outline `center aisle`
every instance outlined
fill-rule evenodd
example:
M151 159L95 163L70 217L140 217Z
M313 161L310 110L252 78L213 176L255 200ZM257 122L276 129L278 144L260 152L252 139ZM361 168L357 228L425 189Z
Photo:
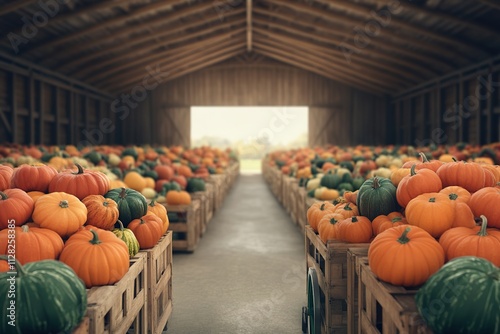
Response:
M304 238L298 227L291 222L290 218L268 189L261 175L240 175L237 181L224 202L220 211L216 213L194 254L175 253L173 261L173 313L168 325L167 333L174 334L218 333L301 333L301 307L306 305L305 282Z

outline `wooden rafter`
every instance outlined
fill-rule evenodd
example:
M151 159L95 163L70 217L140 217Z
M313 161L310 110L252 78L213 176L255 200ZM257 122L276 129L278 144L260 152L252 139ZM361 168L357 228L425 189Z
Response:
M190 60L202 57L207 53L212 51L217 52L224 52L225 48L231 46L237 46L241 47L241 45L234 44L235 41L240 39L232 38L218 43L214 43L194 51L187 55L181 56L174 55L165 59L159 59L155 64L155 66L166 66L169 70L173 68L181 66ZM149 65L152 66L151 61L146 62L142 60L142 62L125 70L121 73L104 80L100 80L99 84L105 86L116 81L119 82L127 79L130 75L135 73L138 74L145 72L144 68Z
M236 19L204 29L190 33L177 36L163 40L158 38L170 35L168 30L158 35L149 35L147 39L143 40L139 43L125 43L125 45L120 45L120 50L125 52L120 52L115 56L110 56L110 54L106 53L107 56L104 60L95 62L91 65L86 66L72 73L77 76L104 68L106 68L109 64L118 63L123 60L129 59L133 59L140 54L145 54L154 50L164 48L174 44L188 41L192 41L203 36L226 29L234 25L240 25L244 23L244 18L236 18ZM73 65L77 67L83 63L78 63ZM142 44L149 41L153 43ZM152 41L155 37L159 39ZM126 46L126 49L121 47Z
M38 44L27 51L34 51L39 50L42 48L48 49L57 47L67 43L72 42L83 36L95 33L114 26L123 24L131 20L136 19L145 15L155 12L167 9L185 2L185 0L163 0L163 1L151 3L135 10L126 15L111 18L102 22L90 26L81 30L70 33L58 38Z
M420 72L430 77L438 76L438 73L429 69L428 67L391 54L387 54L376 50L370 49L366 50L364 49L359 51L359 53L364 55L383 60L390 63L396 64L409 69L414 72ZM309 32L305 32L300 29L274 22L268 22L268 21L256 18L254 22L264 25L282 30L297 36L318 41L327 44L332 45L338 49L341 44L343 40L332 37L328 37ZM358 50L354 49L355 53Z
M203 22L196 21L190 24L175 28L162 31L155 34L143 35L130 39L127 43L122 43L110 48L107 48L97 52L93 52L62 65L58 70L63 71L72 68L78 68L90 61L105 56L109 59L88 65L71 73L78 76L84 71L95 70L93 68L106 67L112 59L118 59L118 57L113 57L112 55L119 52L120 56L131 57L135 50L138 49L143 52L147 52L151 48L157 48L169 44L177 43L199 37L230 26L243 23L243 19L230 20L227 22L209 28L178 36L175 35L185 30L193 28L199 28L199 24L207 24L218 17L214 15L211 19ZM141 44L155 41L147 46ZM166 37L168 39L162 39Z
M480 0L478 1L493 8L500 10L500 3L496 0Z
M97 81L101 80L110 76L114 73L122 72L142 64L145 62L154 62L162 59L167 60L167 58L172 61L172 57L179 56L183 57L196 50L214 44L216 44L227 39L236 34L243 32L245 28L241 28L230 32L218 35L192 43L190 43L184 46L162 51L152 53L145 57L138 57L134 60L128 61L116 66L107 69L103 69L98 72L93 72L92 77L89 77L89 79Z
M384 77L389 80L417 82L421 81L421 77L416 75L410 71L401 69L372 60L365 57L361 57L357 55L352 55L352 59L351 63L348 63L344 54L340 51L334 49L330 49L308 42L289 37L281 33L273 32L259 28L254 28L255 31L274 39L285 42L290 45L300 45L305 48L310 50L314 50L315 53L320 54L335 63L343 64L347 66L361 70L372 69L379 73L378 75L382 78Z
M183 59L184 64L166 68L168 75L164 82L172 80L182 75L192 72L210 65L232 57L244 51L245 49L243 40L236 44L232 41L229 45L211 52L202 51L195 57L190 58L189 60ZM128 88L132 85L135 84L145 76L144 72L131 75L129 79L127 80L116 81L109 84L112 91L124 91L122 90Z
M400 44L404 44L408 42L407 40L400 37L392 38L390 42L386 39L373 39L371 44L379 49L384 50L393 54L399 54L406 57L408 59L414 59L423 63L431 65L446 71L450 71L454 69L454 67L450 66L450 62L442 60L438 55L433 56L427 55L421 52L415 52L396 45ZM338 29L335 29L330 25L319 22L315 22L314 25L308 25L301 20L299 20L287 14L273 11L269 11L259 8L254 8L254 12L267 17L265 22L270 22L269 17L277 18L293 25L298 26L306 31L313 30L333 36L337 36L337 41L341 39L345 40L353 37L352 32L343 31Z
M17 0L15 1L8 1L10 2L1 6L0 7L0 16L2 16L27 6L33 3L37 3L37 0Z
M251 52L252 50L252 4L252 0L247 0L246 3L247 25L247 52Z
M367 23L366 20L359 19L352 17L346 17L345 15L327 11L304 4L297 3L286 0L264 0L270 3L278 6L282 6L293 10L301 14L301 15L306 14L314 17L323 19L335 25L340 25L352 31L357 26L363 26ZM380 36L387 36L392 40L397 41L401 44L419 48L438 56L445 56L449 59L456 59L461 62L466 62L472 60L466 56L453 51L446 47L438 44L431 44L423 41L410 35L406 36L402 36L389 29L381 29L379 35ZM354 38L355 34L353 31L351 38Z
M428 37L458 49L468 50L471 46L470 41L467 42L457 38L448 36L448 35L415 25L410 23L405 20L394 17L391 18L390 26L410 33ZM334 1L324 0L315 0L317 2L339 10L344 10L367 19L373 19L372 13L374 9L360 5L348 0L338 0ZM481 51L488 54L486 50L482 50L482 48L477 48L477 51Z

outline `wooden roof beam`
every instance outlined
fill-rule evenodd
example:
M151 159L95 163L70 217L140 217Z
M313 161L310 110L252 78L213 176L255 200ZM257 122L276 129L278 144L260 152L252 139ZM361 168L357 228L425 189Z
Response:
M7 3L0 6L0 16L2 16L10 13L23 8L37 2L37 0L17 0L13 1L10 1Z
M480 2L495 9L500 10L500 3L496 0L479 0L479 2Z
M167 37L188 29L198 28L202 25L204 25L218 19L217 13L213 15L205 21L201 22L197 21L181 26L170 29L166 29L163 31L156 34L142 35L132 38L125 43L121 43L110 48L104 48L103 50L96 52L91 52L88 54L78 58L74 58L70 61L62 64L56 68L60 71L65 71L73 67L78 67L100 57L105 56L109 58L113 53L120 52L125 52L129 49L133 50L135 46L139 45L146 42L155 40L163 45L165 41L161 41L160 38ZM212 32L214 27L209 29L185 35L187 39L192 38L192 36L198 37L206 32L207 33ZM234 20L224 23L223 27L233 24L239 24L243 22L241 18L240 20ZM71 73L78 76L85 69L81 69ZM94 63L93 65L96 66L103 65ZM228 15L233 15L232 13L228 13ZM220 24L218 27L222 27Z
M406 57L406 59L413 59L429 64L445 71L450 71L454 69L454 67L450 65L449 61L445 61L436 55L437 56L431 56L420 52L416 52L409 50L402 46L398 46L397 44L403 44L409 42L406 40L401 38L394 40L399 43L391 43L386 40L388 39L373 39L372 42L373 46L391 53L395 53L400 54ZM312 29L316 31L328 34L340 38L348 39L353 37L352 31L347 32L332 28L332 26L318 22L315 22L313 26L304 25L302 21L283 13L269 11L259 8L254 8L254 12L263 15L276 18L284 21L288 23L301 26L301 28Z
M163 0L163 1L151 3L135 10L126 15L111 18L82 29L51 40L40 43L31 48L26 52L33 52L45 48L43 49L55 48L68 43L76 41L78 38L92 34L114 26L126 23L128 21L141 17L150 13L167 9L185 2L185 0Z
M247 9L246 7L247 15L247 52L251 52L252 50L252 4L252 0L248 0L246 1Z
M407 60L403 58L384 53L377 50L369 49L362 49L358 54L364 54L364 56L369 56L387 61L402 66L415 72L422 73L429 77L436 77L439 73L431 70L426 66ZM339 45L343 42L341 39L323 36L308 32L289 26L256 18L254 22L276 28L307 39L312 39L323 43L328 44L340 49Z

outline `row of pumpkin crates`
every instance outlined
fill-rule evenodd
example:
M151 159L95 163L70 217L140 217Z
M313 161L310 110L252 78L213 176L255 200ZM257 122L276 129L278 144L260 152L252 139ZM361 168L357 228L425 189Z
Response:
M307 222L307 209L318 200L308 197L304 188L298 186L298 180L284 175L276 168L263 163L263 176L273 193L290 215L294 223L298 225L305 235L305 245L308 305L303 311L303 332L316 334L323 333L368 333L372 334L381 333L417 334L431 333L418 313L415 301L415 295L418 290L396 286L380 281L370 269L367 258L369 243L356 244L329 240L325 245Z
M205 231L214 213L220 209L224 199L239 174L239 163L233 163L224 174L212 175L207 182L205 192L192 193L192 201L191 205L176 206L166 205L167 211L175 221L170 223L169 230L160 240L156 246L150 249L140 251L137 255L130 259L130 266L128 271L122 279L114 285L92 288L87 290L87 313L81 324L73 330L73 334L142 334L146 333L157 334L161 333L165 330L173 309L172 296L172 260L174 251L194 251Z

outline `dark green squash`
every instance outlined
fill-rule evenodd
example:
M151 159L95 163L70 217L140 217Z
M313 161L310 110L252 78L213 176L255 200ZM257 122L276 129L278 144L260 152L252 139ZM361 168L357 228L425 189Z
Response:
M122 152L122 157L127 156L133 156L136 161L138 157L138 154L134 147L127 147L129 148L125 148Z
M177 182L173 181L172 182L164 183L160 192L161 195L166 195L167 192L172 190L179 191L181 190L181 187Z
M206 187L205 186L205 182L203 179L199 178L190 178L187 182L186 191L188 191L190 193L202 191L205 191Z
M500 329L500 269L487 260L475 257L459 257L447 263L424 284L418 291L415 298L418 310L430 328L435 334L446 333L460 334L471 333L499 333Z
M389 179L380 177L375 177L365 181L359 190L357 197L357 204L360 215L365 216L371 220L380 215L386 215L397 210L396 192L396 188Z
M53 260L46 260L29 263L23 266L16 261L17 275L9 273L0 273L0 314L1 318L0 327L0 333L5 334L14 333L18 334L25 333L58 333L69 332L80 323L86 313L87 303L87 295L84 283L69 266L61 262ZM9 325L11 312L15 314L15 326ZM2 255L1 259L8 259ZM8 310L15 307L14 311ZM14 300L15 304L11 304Z
M365 180L363 177L359 176L358 176L354 178L352 182L354 190L358 190L361 187Z
M90 152L84 155L84 158L88 160L94 164L96 165L100 162L102 161L102 156L99 152L93 151Z
M139 218L143 216L147 213L147 203L145 197L140 193L132 189L121 188L117 188L109 191L104 197L112 199L118 204L119 214L119 219L125 227L133 220Z
M321 178L320 185L324 187L326 187L330 189L337 189L338 185L340 184L342 180L341 176L337 174L327 173Z

